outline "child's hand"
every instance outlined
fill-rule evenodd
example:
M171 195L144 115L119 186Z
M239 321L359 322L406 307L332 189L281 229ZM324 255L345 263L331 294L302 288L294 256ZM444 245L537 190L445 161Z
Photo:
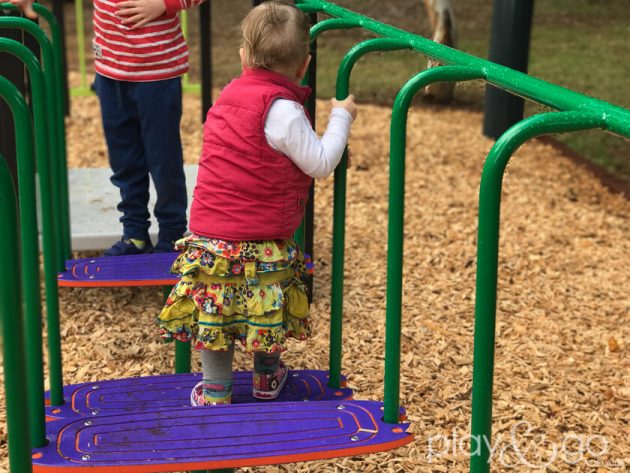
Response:
M127 0L117 4L118 7L117 16L126 17L121 21L123 25L131 25L131 29L140 27L161 16L167 10L163 0Z
M354 100L355 100L353 95L349 95L346 99L340 101L333 98L331 101L333 108L338 107L342 108L349 112L354 120L357 115L357 107Z
M10 0L11 4L19 8L29 19L35 19L39 16L35 12L32 7L34 0Z

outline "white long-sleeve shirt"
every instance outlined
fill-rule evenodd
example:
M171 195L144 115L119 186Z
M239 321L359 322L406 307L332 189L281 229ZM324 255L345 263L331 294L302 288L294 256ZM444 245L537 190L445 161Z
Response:
M326 131L320 139L311 126L302 106L294 101L283 99L278 99L273 102L268 112L264 130L269 145L274 149L286 155L292 160L301 171L313 178L321 178L326 177L332 173L341 160L348 139L353 118L348 111L340 107L336 107L332 109Z

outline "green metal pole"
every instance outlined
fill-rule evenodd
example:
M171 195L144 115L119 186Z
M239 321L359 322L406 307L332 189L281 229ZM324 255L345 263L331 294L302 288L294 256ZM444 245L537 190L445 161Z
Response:
M518 123L505 132L494 145L484 165L480 187L475 315L473 376L472 408L471 473L487 473L490 469L490 457L492 409L493 374L497 291L500 206L503 174L509 160L514 151L526 141L540 135L607 127L607 117L597 112L554 112L533 116Z
M75 18L77 37L77 50L79 61L79 67L81 82L79 92L83 94L88 93L89 90L87 85L86 68L85 43L84 18L83 12L84 12L83 0L75 0Z
M58 317L52 314L48 314L47 325L49 362L50 392L51 404L56 405L63 405L63 390L60 328ZM46 77L46 82L54 86L46 91L53 94L59 89L56 85L56 78L51 44L43 31L34 23L23 18L7 18L0 18L0 28L21 28L36 38L39 44L44 58L44 70ZM38 239L36 221L35 221L33 238ZM61 106L60 101L54 101L53 107ZM35 170L32 169L32 180L34 181ZM38 297L39 302L39 283L37 281ZM20 200L24 194L20 188ZM39 271L39 262L37 257L37 267ZM37 279L39 282L39 273L37 271ZM58 178L54 182L60 182ZM38 248L36 243L33 247ZM58 188L52 191L57 192Z
M329 378L328 385L333 388L339 388L341 383L342 359L343 303L344 273L346 192L348 151L346 147L341 161L334 174L333 238L332 253L331 315L330 330L329 363ZM339 67L336 85L336 99L342 100L348 97L350 92L350 77L354 66L361 57L370 52L409 49L408 43L390 39L378 38L364 41L354 46L344 57Z
M403 256L405 161L407 116L412 99L422 89L433 82L452 81L466 81L484 78L484 72L478 69L453 66L442 66L426 70L416 75L403 86L397 96L393 107L391 125L389 206L388 225L387 290L386 323L385 382L384 391L384 421L390 423L397 423L399 416L400 352Z
M296 230L293 236L293 238L298 244L302 250L304 250L305 228L305 223L304 218Z
M351 29L361 27L361 21L356 19L350 19L332 18L320 22L311 27L310 32L311 41L315 40L319 35L326 31L346 29Z
M57 233L63 236L57 239L57 265L59 273L65 269L63 258L66 252L64 245L64 228L61 222L69 221L69 217L63 217L64 212L69 213L68 207L63 205L61 182L66 168L65 161L65 155L62 151L61 136L59 120L63 120L59 110L60 102L54 98L58 91L56 71L54 65L54 56L52 46L42 29L33 22L22 18L5 17L0 19L0 28L15 28L23 30L34 36L40 47L43 60L47 97L52 97L47 108L51 131L57 130L57 133L52 133L51 148L55 150L53 154L54 162L52 167L51 178L55 187L53 195L55 206L55 221ZM7 9L16 9L11 4L0 4L0 8Z
M188 41L188 12L184 10L179 13L180 19L180 23L183 35L185 40ZM189 73L185 73L182 79L182 84L183 88L187 88L189 85Z
M50 167L48 142L49 132L48 124L45 117L45 108L46 98L43 73L41 67L34 54L25 46L15 41L0 37L0 51L11 53L25 64L29 72L33 101L36 133L35 137L37 162L41 199L40 205L42 220L42 231L46 302L47 313L53 315L58 314L57 274L55 267L55 238L52 214L51 199L47 197L52 193L49 177ZM29 330L27 334L27 356L29 388L29 397L31 416L29 420L32 424L30 429L33 447L42 447L46 444L45 430L44 391L42 355L42 323L40 314L37 320L29 320Z
M40 333L39 339L34 335L35 340L39 340L39 348L35 346L29 348L28 364L30 368L38 352L41 356L41 318L39 256L38 245L37 215L35 194L36 190L35 177L35 159L33 147L33 127L28 106L16 87L4 77L0 76L0 93L10 109L14 118L17 154L19 201L22 254L22 284L25 319L28 327ZM31 387L36 388L43 387L43 379L33 381ZM35 397L43 394L43 390L39 393L30 393ZM32 439L36 442L41 442L41 438ZM37 369L33 373L29 368L29 372L36 375ZM10 246L5 253L11 252Z
M333 321L332 317L333 311L331 307L331 334L329 386L334 387L340 387L341 379L341 326L342 320L341 316L342 310L336 311L337 316ZM318 23L311 27L310 32L311 43L315 41L319 35L327 31L360 27L359 22L336 19L332 18ZM335 173L335 195L339 194L337 188L339 185L337 175L338 170L343 167L343 193L340 193L340 199L343 199L343 211L340 217L342 222L342 233L343 231L343 219L345 219L345 171L347 160L347 154L345 153ZM302 248L304 248L305 232L305 223L303 221L294 236ZM341 278L343 278L343 260L341 263ZM333 228L333 240L339 237L335 237L336 232ZM343 235L341 235L341 244L343 248ZM308 74L303 82L304 85L307 80ZM344 291L341 285L338 291ZM343 259L343 252L340 257ZM333 343L333 333L335 342ZM298 7L303 8L299 4ZM312 117L314 121L314 113Z
M0 332L3 357L7 431L8 435L8 454L9 468L12 473L32 473L32 468L28 423L23 420L28 417L29 407L24 393L28 390L25 376L26 370L24 358L24 335L21 294L21 264L17 257L20 251L12 251L19 245L17 223L16 197L12 179L4 158L0 155L0 220L2 227L0 234L0 245L7 250L3 256L3 262L11 271L0 271L0 314L2 318ZM4 82L0 81L3 94L8 91ZM22 150L26 149L23 141L20 146ZM23 135L20 140L25 141Z
M57 125L55 138L55 142L58 147L58 154L57 161L59 178L58 186L59 192L61 223L61 236L63 253L59 255L61 259L61 271L65 270L65 259L71 259L71 229L68 181L66 136L65 131L65 118L63 102L64 96L63 86L64 82L63 53L63 44L60 27L54 15L41 4L33 4L34 10L48 23L51 33L53 56L53 65L56 78L56 86L53 96L56 105L53 109L53 114L56 110L56 117L53 123Z
M191 369L191 342L185 342L175 341L175 373L190 373Z

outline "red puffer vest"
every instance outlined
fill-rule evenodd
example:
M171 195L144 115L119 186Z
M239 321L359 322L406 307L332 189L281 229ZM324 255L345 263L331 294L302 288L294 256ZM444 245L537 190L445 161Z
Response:
M268 111L274 100L281 98L295 101L304 104L310 93L310 89L296 85L284 76L271 71L256 69L246 69L240 78L233 81L226 87L208 113L204 129L204 140L190 218L190 230L198 235L225 240L270 240L291 238L303 216L309 189L312 179L301 171L287 156L271 148L265 137L264 127Z

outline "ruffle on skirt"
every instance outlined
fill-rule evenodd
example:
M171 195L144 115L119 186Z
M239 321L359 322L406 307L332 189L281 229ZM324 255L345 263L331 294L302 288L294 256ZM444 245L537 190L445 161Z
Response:
M196 349L226 350L238 340L242 343L247 351L277 352L286 350L286 338L307 339L311 334L308 301L305 286L301 278L306 272L303 254L293 241L262 241L230 242L207 239L193 235L178 241L178 246L183 252L172 265L171 272L180 275L181 279L173 288L158 319L162 338L167 341L192 341Z

